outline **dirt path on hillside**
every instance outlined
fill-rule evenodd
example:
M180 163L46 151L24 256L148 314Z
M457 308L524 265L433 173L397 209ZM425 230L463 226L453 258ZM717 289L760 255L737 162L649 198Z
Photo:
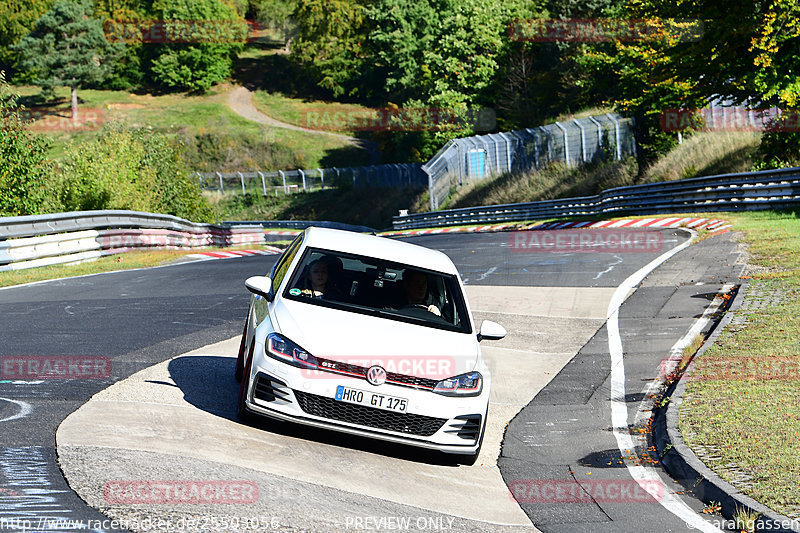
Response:
M379 160L380 154L377 148L377 143L345 135L327 131L310 129L279 121L259 111L253 103L253 93L245 87L235 87L229 92L227 100L227 105L236 113L246 119L262 124L273 127L324 135L335 137L368 151L370 155L371 164L376 164Z

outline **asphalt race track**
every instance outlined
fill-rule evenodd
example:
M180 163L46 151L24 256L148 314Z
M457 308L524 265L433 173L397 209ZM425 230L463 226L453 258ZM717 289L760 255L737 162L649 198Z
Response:
M575 500L540 496L553 487L587 494L598 487L629 488L641 471L623 466L622 438L612 428L612 401L622 386L622 408L631 424L639 421L644 389L658 374L661 362L704 313L724 285L738 278L736 247L727 233L690 245L648 276L634 293L623 284L654 259L689 241L685 230L654 230L663 246L651 252L548 253L509 249L509 233L459 234L414 237L409 241L442 250L454 260L465 280L476 321L486 318L501 322L510 332L502 341L482 343L494 375L489 424L482 454L475 466L458 466L436 454L343 435L266 422L249 427L236 421L233 364L249 297L242 283L246 277L267 272L277 255L187 263L166 267L76 278L0 290L0 356L83 356L109 362L110 376L99 372L84 379L0 380L0 531L34 531L123 530L96 509L139 530L163 530L169 525L193 531L374 531L379 530L542 531L685 531L698 526L700 502L692 496L606 497ZM120 502L113 494L114 483L157 480L205 483L222 480L239 483L246 496L219 503L177 504ZM612 367L613 339L619 337L625 357L621 386ZM606 320L613 302L630 294L611 324ZM656 465L651 472L672 488L673 482Z

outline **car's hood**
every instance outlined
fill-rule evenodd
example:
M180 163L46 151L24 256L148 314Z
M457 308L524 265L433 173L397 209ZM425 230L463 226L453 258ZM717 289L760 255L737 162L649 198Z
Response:
M376 364L384 367L387 371L431 379L441 379L454 376L475 369L480 349L475 334L459 333L305 303L284 300L274 307L277 331L315 356L367 367Z

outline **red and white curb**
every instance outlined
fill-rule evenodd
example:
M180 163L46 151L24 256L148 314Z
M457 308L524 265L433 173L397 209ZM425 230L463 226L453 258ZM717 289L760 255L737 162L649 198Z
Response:
M215 251L201 252L187 255L186 258L203 259L223 259L239 257L254 256L258 256L279 254L283 252L283 250L279 248L270 246L265 246L264 249L260 249L228 251Z
M528 224L508 223L480 226L394 231L381 233L385 236L418 235L424 235L446 233L463 233L504 231L547 230L590 228L671 228L686 227L698 230L705 230L715 233L727 230L732 226L727 221L719 219L683 217L670 217L668 218L651 218L592 221L554 222Z

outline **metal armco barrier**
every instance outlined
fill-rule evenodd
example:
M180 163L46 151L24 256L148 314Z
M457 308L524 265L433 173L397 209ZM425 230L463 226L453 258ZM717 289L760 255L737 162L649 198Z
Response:
M130 211L90 211L44 215L0 218L0 271L16 270L56 264L82 261L142 248L165 248L170 249L212 246L232 246L250 244L261 244L265 241L263 228L259 225L215 225L194 223L174 216Z
M372 228L325 221L266 221L260 222L232 221L215 224L196 223L169 215L117 210L75 212L15 217L0 217L0 271L17 270L57 264L78 262L144 248L179 249L214 246L221 247L263 244L273 236L265 234L264 227L302 229L312 225L361 232L376 232ZM282 241L287 236L277 236Z
M612 214L616 215L662 213L733 211L764 209L776 209L800 206L800 167L749 173L731 174L671 181L609 189L596 196L446 210L393 217L393 229L398 230L468 224L479 224L567 217L589 217Z

